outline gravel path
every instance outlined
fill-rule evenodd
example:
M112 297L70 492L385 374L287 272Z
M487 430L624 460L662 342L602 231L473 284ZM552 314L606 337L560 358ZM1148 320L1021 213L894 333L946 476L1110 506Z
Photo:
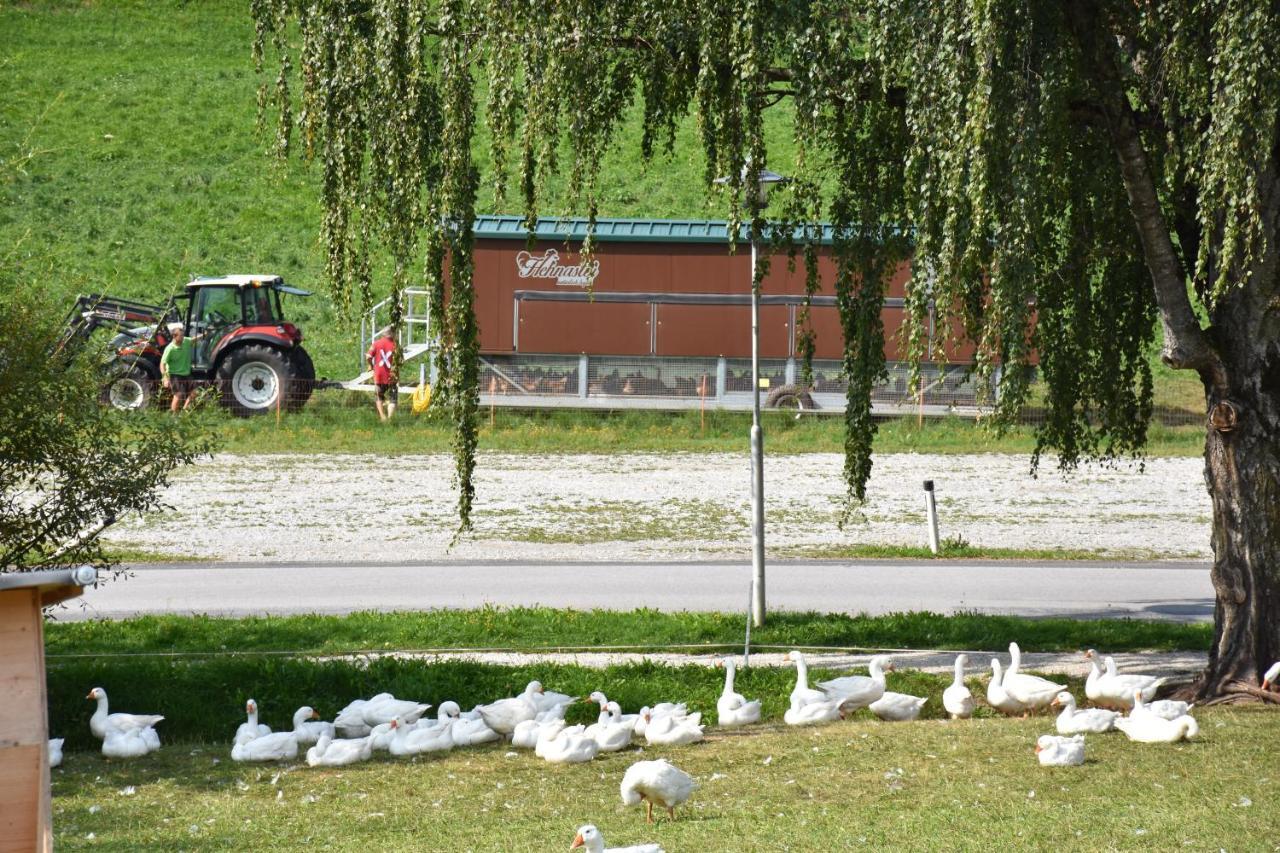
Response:
M749 551L747 455L681 453L616 455L482 455L477 471L476 533L449 549L455 526L452 460L445 455L384 457L358 455L220 456L178 472L166 498L174 512L121 521L105 538L121 546L221 560L401 560L405 559L642 560L703 559L746 555ZM843 531L837 525L842 507L841 457L830 453L768 458L766 476L769 548L796 556L854 544L922 545L924 532L921 480L936 480L943 537L956 536L982 547L1090 550L1113 556L1202 558L1209 555L1210 508L1199 458L1151 459L1142 473L1131 467L1088 467L1066 476L1048 466L1032 479L1026 456L893 454L877 456L865 507Z

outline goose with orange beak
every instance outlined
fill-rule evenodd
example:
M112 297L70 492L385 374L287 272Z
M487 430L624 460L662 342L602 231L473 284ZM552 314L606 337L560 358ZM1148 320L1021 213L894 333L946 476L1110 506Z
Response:
M664 853L663 849L657 844L644 844L618 848L605 848L603 836L594 825L588 824L579 828L569 850L582 849L590 853Z

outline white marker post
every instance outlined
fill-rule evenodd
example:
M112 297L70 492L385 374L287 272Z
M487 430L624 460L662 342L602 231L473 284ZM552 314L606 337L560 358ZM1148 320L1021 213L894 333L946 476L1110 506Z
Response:
M923 486L925 493L925 502L927 518L929 546L931 551L936 556L939 552L939 532L934 487L934 481L925 479Z

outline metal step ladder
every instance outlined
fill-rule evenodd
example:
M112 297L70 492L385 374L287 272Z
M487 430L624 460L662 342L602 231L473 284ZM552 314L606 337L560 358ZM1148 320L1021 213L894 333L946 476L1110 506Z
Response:
M413 360L428 357L432 347L430 324L430 291L418 289L408 289L403 292L404 302L404 311L398 337L402 357L401 361L402 367ZM361 319L359 357L362 372L354 379L341 384L347 390L374 391L372 381L373 371L366 368L365 355L381 330L390 324L391 296L374 305ZM413 387L402 385L400 389L410 391Z

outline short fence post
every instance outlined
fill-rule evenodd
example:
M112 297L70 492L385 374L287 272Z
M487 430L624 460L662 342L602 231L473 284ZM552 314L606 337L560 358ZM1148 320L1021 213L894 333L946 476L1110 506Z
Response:
M716 399L718 403L723 403L726 394L727 382L727 361L723 356L717 359L716 376Z
M784 378L785 384L791 385L795 384L797 375L796 366L796 361L794 357L789 357L786 362L784 370Z
M580 354L578 364L578 394L579 398L586 398L588 395L588 356L585 354Z
M925 480L923 484L925 495L925 501L927 517L929 547L933 554L938 555L940 546L938 523L934 487L934 480Z

